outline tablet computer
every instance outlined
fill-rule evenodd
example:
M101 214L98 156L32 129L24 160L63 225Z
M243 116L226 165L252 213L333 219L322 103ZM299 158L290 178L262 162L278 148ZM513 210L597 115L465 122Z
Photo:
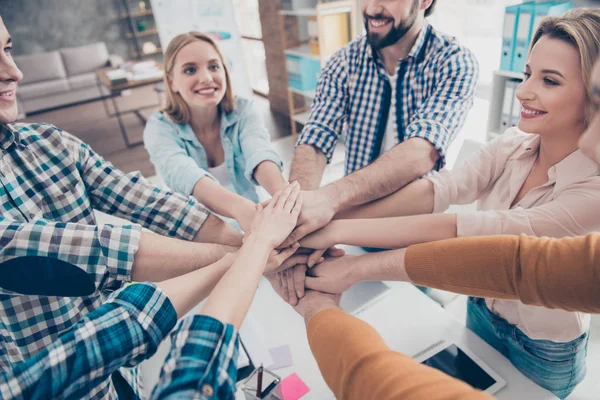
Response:
M494 371L487 365L467 349L454 343L449 342L442 340L429 347L423 351L412 357L421 363L437 369L453 377L463 381L475 388L483 391L489 394L494 394L506 385L506 382Z
M390 287L379 281L364 281L366 282L361 282L353 286L341 295L342 297L340 303L340 308L350 314L356 314L368 307L378 300L390 291Z

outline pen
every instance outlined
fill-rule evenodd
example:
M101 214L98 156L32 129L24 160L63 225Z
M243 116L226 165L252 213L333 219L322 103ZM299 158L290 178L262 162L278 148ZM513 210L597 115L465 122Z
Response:
M267 386L267 387L258 398L262 399L268 396L271 391L275 388L280 381L279 377L278 379L277 377L271 384Z
M262 391L262 384L263 370L263 366L261 365L258 369L257 381L256 396L256 397L260 398Z

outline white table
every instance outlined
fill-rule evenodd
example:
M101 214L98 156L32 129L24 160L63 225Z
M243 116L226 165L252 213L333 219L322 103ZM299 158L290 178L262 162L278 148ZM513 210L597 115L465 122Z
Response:
M458 320L411 284L395 282L385 282L393 289L378 301L356 315L370 324L377 330L392 349L411 355L415 354L442 339L455 342L469 349L506 380L507 385L497 394L497 398L511 400L520 398L535 399L555 399L556 397L524 376L505 358L466 327L463 321ZM273 371L284 378L295 371L311 390L303 399L331 399L333 395L322 378L308 344L304 321L292 308L281 300L267 281L262 279L249 312L253 319L260 324L266 333L266 341L273 347L288 344L291 349L294 362L293 366ZM238 393L237 399L244 399L243 395Z

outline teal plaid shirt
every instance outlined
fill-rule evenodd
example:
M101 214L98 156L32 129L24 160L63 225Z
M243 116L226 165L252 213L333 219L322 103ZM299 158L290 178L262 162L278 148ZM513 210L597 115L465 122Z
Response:
M85 143L53 126L45 124L0 125L0 262L23 256L42 256L60 259L78 266L93 277L96 289L93 295L82 297L60 297L23 295L0 288L0 371L10 371L17 364L32 357L52 344L60 334L74 325L85 315L101 306L106 295L129 281L134 255L137 250L142 226L158 234L190 240L195 236L209 212L193 199L162 190L144 180L139 173L124 174L97 155ZM125 226L97 225L93 209L126 218L135 224ZM94 388L89 397L110 399L117 398L109 379ZM140 396L141 387L134 371L128 370L122 374Z
M160 343L175 325L177 318L176 311L166 296L151 283L131 285L120 291L97 310L90 312L49 346L30 359L14 365L13 370L0 373L0 398L5 399L65 398L90 399L120 366L134 366L155 353ZM215 319L204 315L184 318L172 335L172 345L161 373L159 382L152 393L151 399L234 399L236 388L238 335L232 325L226 325Z

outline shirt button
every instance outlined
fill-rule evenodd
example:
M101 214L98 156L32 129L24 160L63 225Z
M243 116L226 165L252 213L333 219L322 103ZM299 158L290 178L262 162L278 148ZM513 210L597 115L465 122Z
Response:
M214 391L212 386L208 384L204 384L202 387L202 392L204 396L209 397L209 398L213 396L214 392Z
M30 213L29 215L30 219L34 219L35 218L35 214L34 213Z

